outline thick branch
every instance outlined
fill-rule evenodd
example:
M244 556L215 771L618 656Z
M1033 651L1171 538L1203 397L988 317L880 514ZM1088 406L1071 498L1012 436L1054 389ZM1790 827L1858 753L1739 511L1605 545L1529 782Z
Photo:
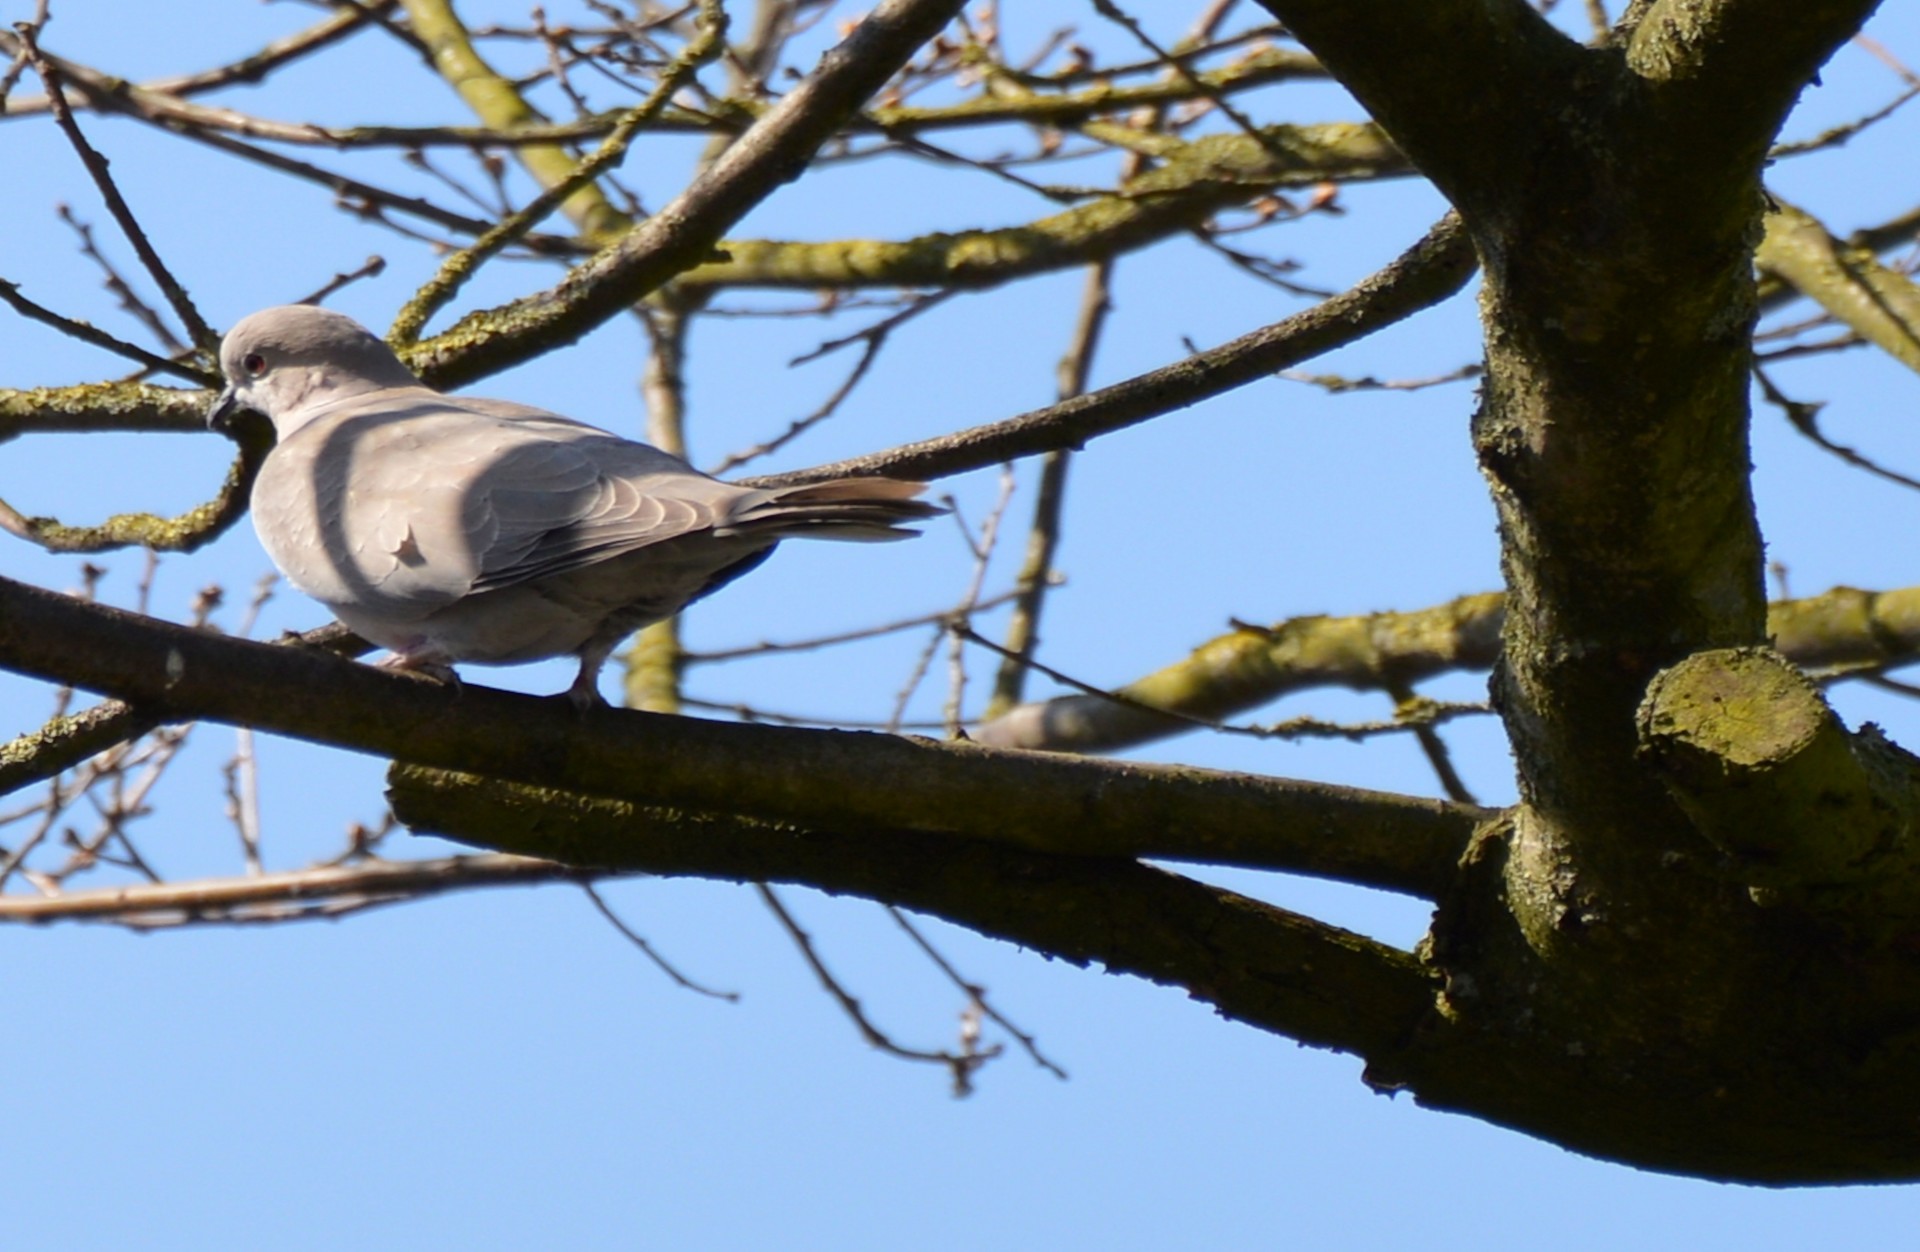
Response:
M1415 5L1386 0L1260 0L1365 106L1407 155L1470 218L1513 189L1517 164L1556 120L1543 103L1564 95L1587 54L1521 0L1430 0Z
M931 234L907 240L846 240L818 242L727 240L720 247L726 259L703 263L680 278L681 286L848 288L883 286L985 287L1134 249L1202 223L1218 209L1247 202L1276 187L1391 176L1410 172L1406 162L1375 126L1334 123L1312 126L1275 126L1255 137L1230 133L1173 145L1162 164L1111 194L1020 226Z
M1426 895L1440 888L1483 809L1381 793L1243 774L994 751L973 744L711 722L607 709L577 716L566 702L435 682L302 650L226 639L0 579L0 667L112 694L172 720L210 718L412 762L646 803L856 828L921 829L1055 853L1196 860L1312 873Z
M204 433L211 392L162 388L142 383L123 382L20 389L0 389L0 443L26 433L75 433L107 431Z
M138 737L162 725L165 719L155 711L138 709L120 700L108 700L75 714L59 717L0 746L0 796L52 777L109 748ZM336 623L281 640L275 645L319 648L339 656L352 657L369 651L371 646Z
M1488 669L1498 656L1505 606L1499 593L1482 593L1423 610L1344 617L1313 616L1290 619L1268 628L1241 626L1198 647L1185 659L1114 690L1120 701L1089 694L1063 696L1020 706L974 729L974 740L992 746L1075 752L1112 751L1195 729L1197 723L1220 720L1298 691L1328 686L1387 691L1389 682L1413 683L1445 672ZM1809 669L1883 669L1920 658L1920 587L1873 593L1843 586L1814 597L1775 602L1769 607L1768 634L1777 649L1796 664ZM1155 716L1156 707L1175 716Z
M1815 217L1777 199L1766 220L1766 233L1755 257L1762 274L1777 277L1811 299L1866 340L1878 346L1911 369L1920 370L1920 290L1912 278L1881 263L1869 248L1846 244L1833 237Z
M677 813L523 787L467 775L397 766L391 771L389 797L402 822L472 843L591 867L753 882L794 882L901 905L1082 965L1092 962L1185 990L1229 1016L1310 1044L1367 1055L1399 1044L1432 1006L1432 986L1415 957L1379 943L1243 896L1126 860L1057 856L915 831L808 829Z
M1920 916L1920 761L1871 728L1857 736L1849 734L1813 684L1785 658L1767 648L1701 652L1662 672L1650 687L1639 718L1641 740L1672 793L1703 835L1729 856L1740 879L1755 887L1759 902L1808 907L1883 934L1908 931Z
M1878 4L1878 0L1655 0L1634 5L1622 23L1630 30L1624 47L1628 69L1650 87L1669 149L1717 175L1728 170L1746 171L1757 165L1802 90L1837 47L1853 36Z

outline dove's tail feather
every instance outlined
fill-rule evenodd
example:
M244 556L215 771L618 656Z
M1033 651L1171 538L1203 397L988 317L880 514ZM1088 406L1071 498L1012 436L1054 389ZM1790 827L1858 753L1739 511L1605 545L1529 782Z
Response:
M876 477L838 479L793 487L767 489L756 499L749 500L717 533L775 538L802 537L860 541L884 541L906 538L919 533L906 525L943 514L949 510L916 498L927 489L924 483Z

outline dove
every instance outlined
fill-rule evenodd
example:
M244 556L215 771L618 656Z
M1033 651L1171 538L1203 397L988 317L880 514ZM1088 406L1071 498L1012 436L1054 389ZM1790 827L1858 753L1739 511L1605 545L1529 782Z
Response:
M298 305L270 308L241 319L223 339L220 364L227 383L208 413L209 425L223 431L243 409L269 418L277 437L251 489L251 513L261 545L287 580L360 636L394 654L386 665L451 678L454 663L512 664L565 655L578 657L580 672L566 695L582 710L602 701L596 677L614 647L636 629L667 617L756 567L783 538L895 540L919 533L905 526L945 511L918 499L925 484L877 477L846 478L798 486L758 488L725 483L658 449L544 410L507 401L448 395L424 385L382 340L343 313Z

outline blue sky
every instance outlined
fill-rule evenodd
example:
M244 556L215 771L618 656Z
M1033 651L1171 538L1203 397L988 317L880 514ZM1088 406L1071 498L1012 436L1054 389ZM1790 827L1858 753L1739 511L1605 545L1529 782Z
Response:
M1920 1221L1911 1187L1770 1192L1647 1175L1366 1090L1356 1063L1224 1022L1175 992L1047 960L931 922L947 953L1072 1074L1062 1083L1015 1054L987 1068L972 1099L954 1101L941 1072L884 1058L862 1044L749 891L704 882L630 881L606 889L623 916L696 978L743 993L733 1005L676 990L569 888L482 892L315 925L139 934L76 926L2 930L0 1243L9 1248L339 1247L900 1248L1295 1244L1306 1248L1800 1246L1886 1236ZM1469 388L1334 397L1276 380L1099 442L1075 466L1061 590L1045 619L1046 660L1092 682L1117 683L1171 661L1239 619L1416 608L1496 585L1494 525L1466 440ZM300 295L377 251L390 268L335 302L378 327L434 266L430 253L330 210L325 195L123 123L87 121L137 212L216 324ZM1012 286L903 330L850 408L766 467L806 465L1017 413L1047 400L1081 279L1066 273ZM693 614L688 638L705 648L804 635L952 604L972 572L959 539L941 528L891 548L797 544ZM1769 543L1796 593L1915 583L1909 544L1920 498L1837 465L1763 408L1755 416L1756 490ZM207 435L19 439L0 450L0 498L77 522L128 508L174 511L204 499L224 472L227 444ZM82 171L49 125L0 124L0 272L34 298L132 335L52 211L66 201L123 257ZM1124 261L1095 383L1120 379L1303 306L1178 243ZM814 238L1011 223L1047 211L1024 192L947 171L860 164L787 187L735 233ZM782 430L836 384L838 365L785 366L839 326L713 321L696 333L692 368L696 461ZM49 49L135 79L212 65L312 20L297 4L55 2ZM961 1002L874 905L786 892L837 972L904 1043L948 1043ZM269 863L289 867L336 848L347 822L377 817L382 763L267 739L260 747ZM847 718L882 716L922 640L912 635L829 654L697 671L696 695ZM460 102L400 53L362 36L356 90L342 91L325 58L225 101L282 119L466 121ZM1783 366L1776 377L1800 399L1826 399L1829 432L1910 471L1920 464L1912 376L1884 358L1857 352ZM1839 151L1781 164L1771 184L1842 232L1906 210L1916 122L1904 114ZM1343 287L1401 250L1440 210L1430 190L1411 182L1349 190L1349 215L1291 224L1270 245L1309 262L1303 281ZM617 320L576 346L478 388L637 432L640 333ZM205 726L156 796L141 848L180 877L237 872L216 772L233 732ZM1151 757L1430 793L1435 785L1409 743L1286 744L1194 735L1151 747ZM1395 377L1437 374L1476 357L1470 294L1312 368ZM1419 936L1426 910L1408 901L1317 883L1224 872L1212 878L1401 944ZM154 609L175 618L210 581L243 596L267 565L244 524L206 551L161 563ZM9 316L0 318L0 385L108 378L119 364ZM1787 129L1800 137L1884 103L1900 83L1864 50L1847 49ZM1489 802L1511 795L1507 763L1493 727L1449 731L1467 781ZM1334 89L1297 85L1260 94L1259 116L1310 121L1354 116ZM79 562L3 542L0 572L52 587L73 586ZM690 144L648 145L629 168L657 203L685 173ZM1840 707L1920 745L1910 705L1847 687ZM467 299L487 304L551 282L552 270L509 262L487 269ZM1380 716L1379 700L1317 692L1260 715ZM7 734L39 724L49 693L11 678L0 683ZM1088 13L1056 2L1007 14L1015 45ZM1873 31L1895 53L1920 61L1920 19L1892 5ZM323 611L287 591L268 604L262 633L321 624ZM565 665L472 675L539 693L566 686ZM995 473L944 483L975 522L994 500ZM101 594L128 603L140 562L118 559ZM435 854L445 845L398 835L392 854ZM1475 699L1482 680L1463 676L1431 692ZM1005 587L1018 552L1009 544L986 583ZM502 5L461 5L471 21L519 15ZM944 660L915 712L938 713Z

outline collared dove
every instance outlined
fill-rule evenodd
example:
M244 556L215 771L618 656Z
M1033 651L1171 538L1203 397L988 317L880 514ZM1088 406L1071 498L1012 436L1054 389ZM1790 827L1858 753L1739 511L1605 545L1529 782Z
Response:
M794 487L754 488L724 483L655 448L527 405L443 394L422 384L381 340L346 315L315 307L286 305L246 316L225 336L220 359L228 384L209 412L209 424L221 429L236 411L250 408L271 420L278 437L251 490L251 511L260 541L285 577L362 637L393 652L393 666L449 674L452 662L508 664L573 654L581 664L568 696L582 709L600 701L597 673L618 642L754 568L785 537L891 541L918 533L901 526L943 511L917 499L925 484L874 477L841 479Z

